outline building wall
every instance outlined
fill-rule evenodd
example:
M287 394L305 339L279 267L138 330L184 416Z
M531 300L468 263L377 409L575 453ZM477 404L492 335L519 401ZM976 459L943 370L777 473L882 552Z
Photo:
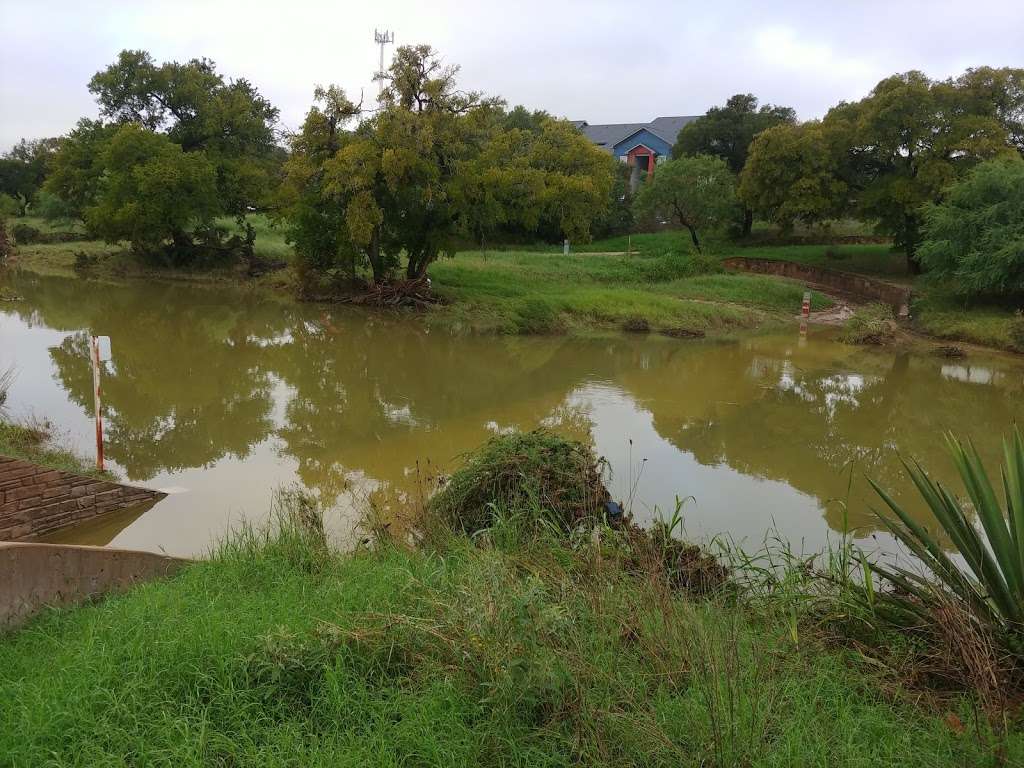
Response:
M671 155L671 145L647 129L643 129L638 132L618 143L614 146L612 152L614 156L619 157L624 156L638 144L643 144L650 148L658 155L668 157Z
M166 494L144 488L123 485L94 478L46 468L23 460L0 456L0 541L20 541L30 540L65 527L90 520L106 513L163 498Z

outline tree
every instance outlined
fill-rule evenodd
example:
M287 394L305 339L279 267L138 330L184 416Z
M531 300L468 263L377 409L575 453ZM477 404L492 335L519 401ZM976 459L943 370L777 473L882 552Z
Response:
M399 47L391 66L383 76L384 86L378 111L366 117L336 87L317 93L325 107L315 106L292 146L293 154L287 165L282 214L307 265L322 273L343 265L369 264L375 283L388 279L404 254L407 279L419 279L441 254L451 254L466 241L483 242L489 234L512 225L535 229L543 222L554 222L566 236L587 239L591 226L607 206L612 180L611 161L567 123L544 118L523 128L509 127L500 101L456 88L457 67L444 65L430 46ZM364 117L353 129L341 130L343 123Z
M186 153L166 136L149 130L139 125L130 123L120 127L104 148L101 163L104 171L94 203L83 209L87 226L108 242L129 241L137 253L151 256L162 252L166 240L172 241L171 256L178 265L192 257L192 233L196 228L209 227L220 209L215 168L201 153Z
M837 173L850 189L851 213L876 221L878 230L890 235L905 251L911 271L921 269L915 254L920 240L922 205L941 202L944 190L978 162L1009 150L1010 137L994 106L979 99L976 92L955 81L933 82L920 72L914 71L882 80L866 98L856 103L843 103L829 111L821 124L835 147L841 148Z
M767 129L754 139L739 184L738 195L747 208L788 230L796 223L815 224L840 216L846 201L847 184L839 177L838 154L830 144L829 137L819 122L810 122L798 125L783 124Z
M918 251L922 265L937 276L948 279L956 290L967 296L1003 296L1024 297L1024 159L1013 155L979 164L964 178L951 187L942 203L927 205L924 211L923 241Z
M738 206L735 188L735 177L723 159L707 155L683 156L658 166L655 175L640 188L635 204L639 215L674 220L689 231L694 247L701 253L698 231L722 226L735 216Z
M205 58L157 65L146 51L126 50L120 53L117 61L91 79L89 89L96 97L103 116L117 123L136 123L152 131L163 132L186 152L201 152L216 166L218 191L224 212L243 216L250 207L260 207L266 203L272 173L278 157L275 132L278 112L246 79L227 81L218 73L214 62Z
M41 187L46 177L48 165L57 147L58 141L55 137L35 140L22 139L0 159L0 194L6 194L16 199L19 205L18 216L24 216L35 195Z
M739 175L746 165L750 145L756 136L770 127L782 124L796 124L796 114L792 108L766 104L758 107L758 99L752 94L736 94L728 99L725 105L713 107L704 115L685 125L679 134L672 151L673 158L701 154L717 156L723 159L734 174ZM751 232L753 213L748 207L743 210L742 234L746 236Z

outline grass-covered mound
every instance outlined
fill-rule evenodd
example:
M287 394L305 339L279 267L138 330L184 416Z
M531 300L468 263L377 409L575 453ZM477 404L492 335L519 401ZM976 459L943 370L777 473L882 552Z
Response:
M468 457L467 461L446 480L442 489L429 501L430 512L445 524L460 532L473 534L493 526L499 517L518 518L525 516L546 521L560 531L566 532L587 521L593 523L603 519L605 502L610 498L602 479L602 463L587 446L542 430L496 436Z

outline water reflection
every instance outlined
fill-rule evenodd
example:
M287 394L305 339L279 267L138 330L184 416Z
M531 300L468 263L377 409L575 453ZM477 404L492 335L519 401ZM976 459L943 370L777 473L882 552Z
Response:
M937 358L846 347L814 331L805 345L796 335L752 337L732 342L695 342L660 338L548 339L456 337L434 333L412 320L272 300L239 290L162 285L116 286L16 273L12 290L26 300L2 306L0 367L12 362L22 369L10 398L15 411L33 408L50 417L87 448L92 400L87 334L110 334L114 359L103 377L109 458L132 480L190 489L165 500L114 535L114 543L187 554L201 551L238 519L263 516L273 487L296 480L339 508L337 527L350 527L353 497L392 498L412 490L418 467L428 460L445 467L496 432L545 425L592 441L614 466L613 489L623 498L636 486L634 509L641 518L671 506L676 493L697 498L686 509L690 534L760 539L768 526L813 548L846 524L866 535L874 528L864 474L879 479L913 507L915 501L898 469L897 449L948 475L951 469L938 436L946 429L976 437L985 460L996 461L1000 435L1024 413L1024 367L1013 359L977 356L953 365Z

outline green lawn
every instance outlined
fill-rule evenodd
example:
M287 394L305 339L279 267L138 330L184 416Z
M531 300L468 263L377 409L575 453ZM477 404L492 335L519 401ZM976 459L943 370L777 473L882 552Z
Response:
M800 284L761 276L722 273L716 260L676 254L623 256L584 252L564 258L560 253L493 251L460 253L453 259L444 259L430 267L435 289L450 302L437 317L440 322L462 324L481 330L515 333L547 332L600 325L613 326L644 320L652 330L701 332L744 329L798 315L804 289ZM813 298L815 309L831 305L828 298L816 293Z

